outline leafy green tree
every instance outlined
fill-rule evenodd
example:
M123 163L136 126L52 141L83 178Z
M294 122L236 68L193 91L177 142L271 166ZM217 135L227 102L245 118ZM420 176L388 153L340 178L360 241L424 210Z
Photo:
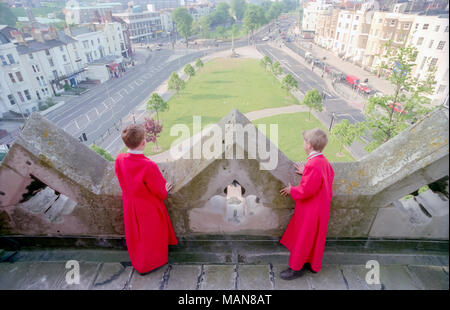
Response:
M150 99L147 101L146 106L146 111L150 113L156 112L157 119L159 122L159 112L163 112L169 108L168 104L164 101L162 97L156 93L153 93Z
M360 123L351 124L346 118L337 124L331 129L330 134L333 139L339 143L340 147L339 151L337 155L339 156L343 156L342 150L343 146L349 147L354 141L359 139L363 133L364 127L360 125Z
M235 16L237 20L242 20L243 16L244 18L245 11L247 8L247 4L245 0L232 0L231 3L231 9L233 16Z
M272 64L272 61L270 57L266 56L265 56L260 60L260 64L265 68L266 71Z
M251 37L253 38L253 34L256 29L261 25L263 24L263 21L261 20L260 11L256 5L250 4L245 12L243 23L244 27L247 31L251 33Z
M176 72L173 72L170 77L169 80L168 85L168 89L174 91L178 94L185 86L185 82L180 78Z
M198 69L199 68L204 66L204 64L200 58L199 57L196 61L195 65Z
M369 98L364 112L366 120L365 125L366 129L370 133L372 140L365 148L369 152L386 142L416 121L431 110L430 103L430 99L425 96L433 93L433 86L435 83L434 76L436 68L430 67L427 77L423 80L419 80L412 75L413 69L416 64L416 60L418 52L416 48L411 46L403 47L393 47L390 41L385 46L384 52L380 55L381 61L380 69L384 69L390 73L387 79L394 86L394 90L393 94L380 96L373 96Z
M186 48L188 45L188 39L190 35L191 37L192 32L192 28L193 18L187 9L183 7L178 7L180 8L175 9L172 14L172 18L176 25L178 33L179 33L185 38L186 42Z
M106 151L106 150L101 147L91 143L90 148L103 157L107 160L113 162L114 162L114 159L111 154Z
M210 14L211 24L213 26L219 25L223 25L228 23L231 21L230 10L230 6L225 2L221 2L216 5L216 8L214 12Z
M225 27L221 26L217 26L215 31L216 35L216 39L220 38L224 38L225 36Z
M17 17L14 14L10 8L6 3L0 2L0 24L7 25L13 27L15 26L17 21Z
M273 2L271 5L269 10L267 11L266 16L267 20L272 20L278 18L281 13L282 13L283 9L284 8L282 3L280 2Z
M277 62L273 63L271 67L271 71L275 76L279 76L282 72L282 69L280 64L277 60Z
M282 86L287 92L288 94L292 89L296 89L298 88L298 84L297 80L294 79L291 74L287 74L282 80Z
M321 111L323 110L322 99L322 97L317 89L312 89L308 91L307 91L301 103L309 107L309 116L308 120L310 120L311 112L312 110Z
M193 22L193 32L199 35L203 38L209 38L210 34L211 21L209 15L207 15L199 18Z
M194 67L190 64L187 64L184 69L184 72L190 77L191 77L195 75L195 71Z

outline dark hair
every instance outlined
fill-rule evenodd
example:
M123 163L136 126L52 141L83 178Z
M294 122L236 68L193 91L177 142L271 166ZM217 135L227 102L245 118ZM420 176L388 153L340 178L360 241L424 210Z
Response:
M142 142L144 140L145 136L145 130L143 126L138 124L130 124L123 129L122 132L121 136L124 143L128 148L133 149L137 148Z

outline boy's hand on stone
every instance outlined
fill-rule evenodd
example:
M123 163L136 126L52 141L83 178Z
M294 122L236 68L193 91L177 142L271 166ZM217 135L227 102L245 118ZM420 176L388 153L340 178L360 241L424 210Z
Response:
M172 188L172 184L168 183L167 182L165 188L166 186L166 191L169 192Z
M303 172L305 165L304 163L298 162L300 163L295 163L294 165L296 169L296 173L300 175L304 174L303 173Z
M280 192L282 196L286 196L290 194L291 189L291 185L292 184L288 183L288 186L282 189Z

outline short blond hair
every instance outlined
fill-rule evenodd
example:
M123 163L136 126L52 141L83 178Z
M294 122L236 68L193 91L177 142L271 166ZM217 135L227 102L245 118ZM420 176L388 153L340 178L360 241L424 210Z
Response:
M137 124L133 124L126 126L122 131L122 132L121 136L124 143L129 149L134 149L138 147L142 142L145 138L145 129L143 125Z
M315 129L307 130L302 132L303 137L306 142L310 143L314 150L317 151L321 152L326 146L328 142L328 138L327 135L322 129L318 128L313 128Z

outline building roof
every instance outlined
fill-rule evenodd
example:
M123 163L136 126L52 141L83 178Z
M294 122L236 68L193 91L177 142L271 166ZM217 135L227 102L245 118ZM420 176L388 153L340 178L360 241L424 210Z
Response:
M90 28L87 26L80 26L82 27L72 28L70 29L73 36L76 36L92 32Z
M58 39L60 41L66 44L73 43L78 41L76 40L71 37L67 35L66 35L64 31L57 31Z
M63 41L52 39L54 40L49 40L44 42L46 43L39 42L35 40L29 41L27 41L27 45L17 45L17 50L20 55L25 54L27 54L39 51L56 47L66 44L62 42Z

